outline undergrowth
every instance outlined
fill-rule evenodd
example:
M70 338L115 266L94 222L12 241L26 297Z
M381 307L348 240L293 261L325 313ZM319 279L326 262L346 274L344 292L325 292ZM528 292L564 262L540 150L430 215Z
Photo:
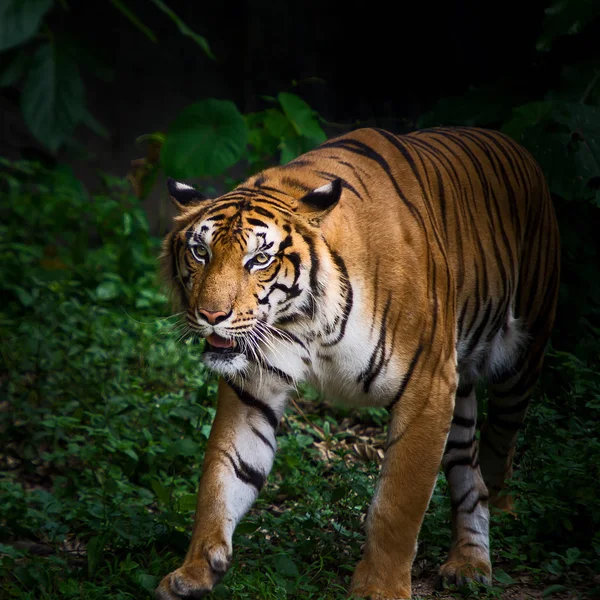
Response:
M67 169L46 170L31 163L3 164L0 239L1 356L0 373L0 578L2 598L63 600L148 598L162 576L179 565L188 543L203 452L214 414L216 382L200 363L200 346L179 340L178 319L172 316L156 275L159 242L150 236L144 213L119 180L106 179L106 194L90 198ZM211 597L253 599L343 599L364 540L363 522L379 470L376 452L358 452L358 447L377 448L384 438L386 414L379 410L352 411L324 405L309 391L289 409L280 428L278 452L272 476L255 505L236 531L234 566ZM497 597L525 576L551 594L567 590L582 598L600 593L594 574L600 573L600 432L600 377L596 365L554 350L548 360L547 375L531 410L519 445L513 489L518 515L494 515L491 530L496 583L490 590L466 590L467 595ZM449 507L444 478L441 474L423 527L414 575L432 574L445 556L450 540Z

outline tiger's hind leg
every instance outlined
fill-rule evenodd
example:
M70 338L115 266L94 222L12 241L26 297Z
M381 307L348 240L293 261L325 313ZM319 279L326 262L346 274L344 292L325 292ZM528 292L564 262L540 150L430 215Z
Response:
M496 379L488 385L490 394L487 418L481 430L480 451L480 459L483 476L490 495L490 506L503 510L512 512L514 508L512 496L505 492L506 481L512 476L512 467L518 433L522 426L526 415L532 391L538 379L542 366L546 337L529 344L522 352L519 359L513 368L502 377Z
M491 564L489 554L489 528L488 493L479 468L477 444L475 436L477 417L477 405L474 386L470 384L460 386L457 392L452 423L442 462L443 467L450 489L452 516L452 541L448 559L441 568L437 583L437 588L443 588L446 583L461 586L471 579L486 584L491 583Z

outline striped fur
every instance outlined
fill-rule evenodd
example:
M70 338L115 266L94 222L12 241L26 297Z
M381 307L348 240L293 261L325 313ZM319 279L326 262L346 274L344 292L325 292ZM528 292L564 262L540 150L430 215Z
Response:
M379 129L361 129L325 143L285 166L265 170L217 200L205 200L184 184L170 183L171 195L181 211L164 243L163 268L195 334L236 347L222 352L208 345L204 362L221 375L217 414L207 449L191 546L182 567L164 579L156 594L161 600L198 597L212 588L230 564L232 531L258 494L272 466L276 443L275 433L289 394L300 380L312 382L329 395L352 404L389 407L391 415L386 455L367 521L367 544L351 584L354 596L383 599L410 598L410 571L420 527L441 463L450 485L453 535L449 558L440 570L441 579L459 583L467 579L490 582L488 503L510 509L510 498L501 492L511 467L516 436L525 415L530 392L537 379L554 318L559 278L559 235L548 189L539 167L525 150L500 133L474 128L439 128L398 136ZM490 382L490 404L479 444L476 440L477 408L474 385L484 377Z

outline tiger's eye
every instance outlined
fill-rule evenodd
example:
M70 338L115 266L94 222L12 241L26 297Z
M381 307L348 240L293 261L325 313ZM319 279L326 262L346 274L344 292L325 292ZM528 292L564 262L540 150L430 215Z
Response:
M204 261L206 260L208 256L208 252L207 248L202 245L195 245L197 246L192 246L191 249L192 254L196 260L200 261Z
M265 264L270 260L270 256L264 253L260 253L256 255L255 256L253 260L258 264Z

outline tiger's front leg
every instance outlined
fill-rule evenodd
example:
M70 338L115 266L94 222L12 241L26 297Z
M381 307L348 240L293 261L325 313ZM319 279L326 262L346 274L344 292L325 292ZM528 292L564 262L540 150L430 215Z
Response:
M452 418L456 380L455 361L449 361L447 366L441 369L434 375L416 371L407 374L391 412L387 447L379 481L367 517L367 539L363 557L354 574L351 591L354 597L375 600L402 600L411 598L411 568L416 551L418 534L435 484Z
M163 579L155 593L158 600L173 600L183 598L199 598L210 592L227 571L232 557L232 536L236 525L248 510L263 486L272 467L276 446L275 431L285 408L286 394L275 395L267 402L239 389L234 390L221 379L219 385L217 411L207 447L197 501L197 506L190 546L183 565Z

